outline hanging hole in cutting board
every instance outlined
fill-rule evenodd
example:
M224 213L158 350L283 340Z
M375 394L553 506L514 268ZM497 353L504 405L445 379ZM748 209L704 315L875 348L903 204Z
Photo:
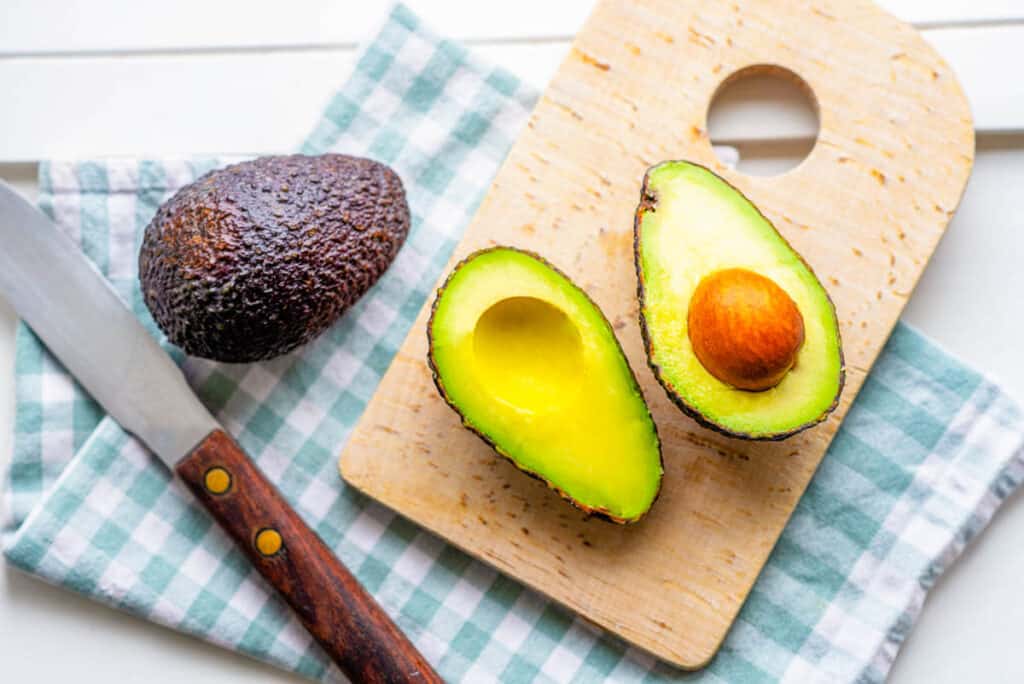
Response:
M818 102L809 85L795 73L783 67L772 65L754 65L738 70L725 79L712 97L707 116L707 130L716 155L724 163L732 167L734 160L719 154L719 146L736 148L739 153L738 171L753 176L777 176L794 169L810 154L816 142L819 129Z

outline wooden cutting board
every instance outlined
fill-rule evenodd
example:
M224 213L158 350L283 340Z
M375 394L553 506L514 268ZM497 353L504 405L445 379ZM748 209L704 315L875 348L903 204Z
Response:
M663 440L665 476L662 494L645 521L627 528L584 518L541 484L522 475L467 430L438 396L426 365L425 306L341 456L341 472L348 482L458 546L618 635L682 668L699 668L710 661L732 623L957 206L972 166L974 139L969 107L952 71L914 30L863 0L601 0L541 99L452 259L489 245L508 244L537 251L571 276L606 312L639 379ZM749 196L816 271L838 307L847 365L847 382L840 407L825 424L782 443L734 441L702 429L672 406L645 364L638 324L631 226L644 170L663 159L691 159L713 168ZM733 75L758 65L788 69L806 81L819 107L820 135L804 164L781 176L755 179L722 167L708 144L706 113L715 91Z

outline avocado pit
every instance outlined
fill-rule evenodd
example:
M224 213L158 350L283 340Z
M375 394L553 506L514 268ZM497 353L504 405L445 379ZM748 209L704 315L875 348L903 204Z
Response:
M690 301L687 317L688 334L696 357L707 371L717 379L739 389L761 391L777 386L794 365L805 335L803 318L792 298L773 280L747 269L731 268L712 272L700 281Z

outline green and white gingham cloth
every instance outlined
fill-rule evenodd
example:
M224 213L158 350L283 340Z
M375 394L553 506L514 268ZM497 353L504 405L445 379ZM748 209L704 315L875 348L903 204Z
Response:
M530 682L673 680L720 682L881 682L921 606L927 590L1024 477L1022 414L999 389L904 325L897 328L798 507L718 656L702 673L682 673L606 634L346 487L337 474L335 459L538 96L506 71L485 66L460 45L438 38L399 4L361 54L353 75L333 100L302 149L306 153L337 151L370 156L394 166L405 181L413 214L413 233L386 275L341 321L314 343L281 359L242 367L184 358L185 372L205 403L448 680ZM12 564L49 582L318 680L342 679L291 614L184 489L77 386L28 329L21 325L17 338L15 451L6 487L5 554ZM178 188L226 160L114 160L43 164L39 204L100 268L149 329L157 334L140 295L135 273L140 235L159 204Z

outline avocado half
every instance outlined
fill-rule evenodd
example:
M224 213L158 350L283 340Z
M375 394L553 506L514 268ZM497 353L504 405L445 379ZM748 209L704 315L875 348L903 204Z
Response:
M441 396L461 417L464 424L522 471L541 480L580 510L619 523L635 523L650 509L659 491L663 473L660 442L654 423L637 382L608 321L594 302L565 275L535 254L508 247L495 247L474 253L458 264L438 291L427 327L429 348L428 361Z
M704 166L685 161L667 161L650 168L645 176L634 223L634 248L642 333L650 367L672 401L701 424L731 437L761 440L782 440L823 421L836 406L846 377L838 323L833 303L812 270L759 210L740 191Z

